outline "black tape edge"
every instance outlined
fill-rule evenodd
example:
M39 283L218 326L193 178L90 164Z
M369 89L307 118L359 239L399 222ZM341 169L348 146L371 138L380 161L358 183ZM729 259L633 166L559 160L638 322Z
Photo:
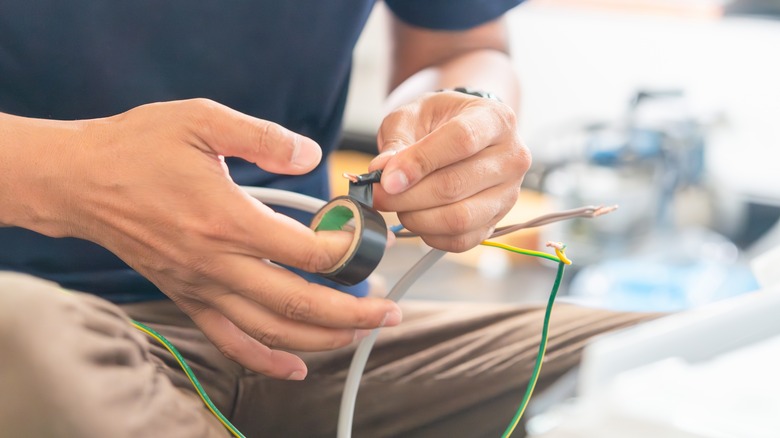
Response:
M363 203L349 196L341 196L334 199L320 209L315 215L316 218L323 210L331 208L334 201L343 199L353 204L358 212L360 221L362 225L361 234L357 236L358 241L354 251L342 266L329 273L317 273L317 275L347 286L352 286L366 279L376 268L384 255L387 243L387 227L383 217L379 212ZM309 228L315 229L313 222Z

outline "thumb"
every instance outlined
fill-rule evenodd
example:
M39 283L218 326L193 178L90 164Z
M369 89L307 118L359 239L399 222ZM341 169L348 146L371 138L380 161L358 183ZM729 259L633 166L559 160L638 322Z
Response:
M197 109L205 113L205 123L199 124L198 135L210 150L220 155L241 158L254 163L268 172L283 174L301 174L309 172L320 162L322 155L321 149L315 141L291 131L275 123L253 117L212 101L198 99L194 104L202 107Z

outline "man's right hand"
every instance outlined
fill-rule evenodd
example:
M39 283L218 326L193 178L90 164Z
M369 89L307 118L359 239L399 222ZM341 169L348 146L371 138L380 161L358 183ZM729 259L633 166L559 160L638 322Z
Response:
M387 299L357 298L304 280L269 260L314 272L332 267L348 248L351 237L344 232L317 232L273 210L245 194L229 177L223 156L241 157L272 173L303 174L313 169L321 160L319 145L276 124L247 116L211 101L198 99L145 105L113 117L75 122L56 122L3 116L0 123L11 123L16 129L4 130L19 140L0 153L20 164L12 176L22 178L17 197L0 201L23 205L12 221L0 216L0 222L26 227L51 236L69 236L87 239L106 247L151 281L183 309L224 354L249 369L277 378L303 379L307 368L300 358L286 350L313 351L344 347L369 329L401 322L400 308Z

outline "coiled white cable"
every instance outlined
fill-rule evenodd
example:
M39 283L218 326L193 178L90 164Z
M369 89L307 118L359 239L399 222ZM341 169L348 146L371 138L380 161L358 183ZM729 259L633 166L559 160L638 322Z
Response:
M248 194L258 200L266 204L291 208L310 213L315 213L328 202L326 201L299 193L275 189L260 187L256 187L242 186L241 188Z
M374 329L370 334L360 342L354 354L347 376L340 407L337 434L337 438L350 438L351 436L355 405L360 383L368 358L379 333L379 329ZM297 209L306 212L315 213L327 203L326 201L297 193L282 190L259 187L251 187L245 186L241 188L249 195L266 204ZM434 264L445 255L444 251L433 249L420 259L393 287L387 298L397 302L401 299L412 285Z
M379 333L380 329L374 329L368 336L361 340L353 356L347 376L344 390L342 394L337 431L337 438L351 438L355 405L360 383L368 358ZM394 286L387 298L397 302L401 299L412 285L416 281L434 264L445 255L445 251L432 249L415 264Z
M379 329L374 329L369 335L360 342L354 354L347 376L340 407L337 434L337 438L351 438L355 406L360 383L368 358L379 333ZM254 187L242 187L249 195L267 204L297 209L306 212L315 213L327 203L326 201L297 193L274 189ZM490 237L495 237L524 228L532 228L563 220L579 217L587 217L592 218L614 211L617 207L590 206L541 216L524 223L498 228ZM394 286L387 298L397 302L402 298L414 282L418 280L431 266L444 256L444 251L433 249L420 259ZM410 237L415 235L410 233L396 233L400 237Z

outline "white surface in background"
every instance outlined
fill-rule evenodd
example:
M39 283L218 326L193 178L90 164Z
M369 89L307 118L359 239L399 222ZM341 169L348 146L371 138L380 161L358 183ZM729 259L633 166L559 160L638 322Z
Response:
M553 410L534 418L529 425L559 423L558 427L547 433L540 432L535 435L541 438L630 437L777 437L780 426L780 376L777 371L780 367L780 290L776 287L686 312L677 314L601 337L586 347L579 375L580 396L574 405Z
M612 378L622 372L671 357L678 357L691 363L709 360L719 355L780 334L780 287L769 289L725 300L690 311L672 315L598 338L586 347L580 369L579 392L586 396L594 394L609 384Z
M580 400L560 427L548 433L534 436L545 438L599 437L604 438L640 437L775 438L780 430L780 380L776 372L780 364L780 335L773 338L723 355L705 363L691 364L676 358L663 360L620 374L597 394Z
M752 270L760 286L767 288L771 286L775 286L780 287L780 263L780 246L779 246L760 255L752 260L751 265Z
M535 5L531 2L510 12L509 23L515 61L523 83L523 109L520 119L524 137L538 160L559 153L548 140L558 135L570 133L584 122L612 120L620 116L637 88L683 88L690 97L693 111L718 122L708 147L708 164L711 176L721 184L746 196L780 204L780 173L777 165L780 155L780 21L728 18L718 21L566 9ZM379 3L355 52L355 69L346 117L346 130L373 135L382 120L381 103L386 90L388 60L386 8Z

